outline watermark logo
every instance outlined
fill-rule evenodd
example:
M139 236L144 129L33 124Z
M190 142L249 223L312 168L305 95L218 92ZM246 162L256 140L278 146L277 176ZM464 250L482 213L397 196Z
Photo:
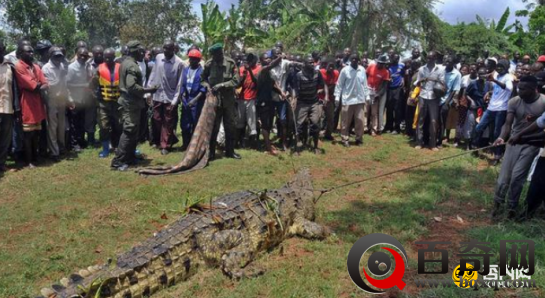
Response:
M477 280L478 278L478 273L475 271L470 272L468 271L464 272L462 276L460 270L460 265L458 265L453 271L452 275L452 279L453 279L455 285L461 288L470 288L471 282L473 280ZM470 269L474 269L474 267L470 264L466 264L466 268Z
M447 288L454 287L477 290L481 288L488 288L497 291L502 288L537 288L536 283L531 278L535 271L535 243L531 240L500 240L499 265L489 264L494 252L490 242L483 242L473 239L468 242L461 242L459 250L453 255L460 259L458 264L449 276L449 250L444 248L452 242L430 241L414 242L418 245L424 245L428 247L418 249L418 274L433 275L443 275L443 278L427 278L423 279L415 278L414 282L417 288ZM400 290L405 289L406 283L402 280L408 265L408 259L404 248L399 241L389 235L377 233L362 237L354 244L349 253L347 263L348 272L352 280L359 288L368 293L377 294L383 293L388 289L396 287ZM377 247L381 250L371 253L360 272L360 266L366 253L373 247Z
M407 255L405 249L398 240L388 235L379 233L375 233L360 238L354 245L349 252L347 264L348 272L353 282L361 289L369 293L376 294L384 293L384 290L392 288L396 286L401 290L407 285L402 280L407 264ZM367 262L367 270L363 266L363 273L368 283L375 287L383 290L377 290L370 287L362 278L360 271L360 265L361 259L368 250L376 246L381 246L380 248L390 253L393 257L396 265L392 266L391 258L388 254L382 251L378 251L371 254ZM393 271L386 279L376 279L371 277L369 273L379 277L383 277L389 274L393 267ZM401 254L394 250L388 247L384 247L381 245L387 245L395 247Z

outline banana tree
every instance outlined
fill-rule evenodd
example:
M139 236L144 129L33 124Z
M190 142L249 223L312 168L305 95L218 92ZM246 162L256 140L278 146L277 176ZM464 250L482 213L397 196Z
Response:
M229 49L235 48L237 43L241 43L240 45L244 47L255 44L267 36L267 33L261 30L253 20L246 19L242 8L236 8L233 4L230 9L226 20L227 26L225 29L224 33L226 45Z
M226 20L225 13L221 12L218 5L212 1L208 1L207 3L201 5L202 14L201 31L203 35L202 48L206 49L215 43L221 42L225 42L225 36L224 34L228 24Z
M487 27L492 31L508 36L512 33L511 31L514 27L515 29L516 24L507 25L507 22L510 15L510 9L508 6L497 23L493 20L491 21L489 25L487 25L487 23L481 16L477 15L476 16L477 21L479 25L486 27Z

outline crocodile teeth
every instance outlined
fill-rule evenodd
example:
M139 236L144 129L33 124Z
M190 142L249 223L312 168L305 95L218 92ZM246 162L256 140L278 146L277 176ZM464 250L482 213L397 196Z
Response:
M41 294L45 297L50 297L56 295L56 293L53 289L49 288L44 288L40 290Z
M66 278L62 278L60 281L61 285L65 286L63 287L68 287L70 282L70 280L69 279L65 277Z
M91 275L91 273L87 270L83 269L79 271L78 274L84 278L85 278Z
M98 266L90 266L86 269L92 274L98 272L100 269L100 267Z

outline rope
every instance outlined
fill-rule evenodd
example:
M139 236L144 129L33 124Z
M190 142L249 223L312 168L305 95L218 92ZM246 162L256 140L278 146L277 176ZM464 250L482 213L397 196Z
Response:
M319 190L315 190L321 193L315 201L315 203L325 194L332 192L339 189L348 187L353 185L357 185L368 181L377 179L403 172L409 171L410 170L428 165L455 158L483 150L489 149L497 147L505 146L505 144L499 145L493 145L476 149L466 151L462 153L443 158L431 161L400 169L375 176L356 181L351 182L325 189Z

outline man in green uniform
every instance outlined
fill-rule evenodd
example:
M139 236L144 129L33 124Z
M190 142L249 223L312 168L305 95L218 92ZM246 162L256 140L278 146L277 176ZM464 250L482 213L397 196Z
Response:
M223 44L219 43L209 47L209 52L213 58L207 61L201 76L201 84L216 95L218 99L218 105L215 124L210 143L210 160L214 160L218 133L222 118L226 137L225 156L226 158L242 159L234 150L235 140L236 107L235 104L235 89L240 80L238 67L236 65L235 61L228 57L224 57Z
M116 169L120 171L125 171L136 162L135 150L137 146L140 122L141 111L145 105L144 95L147 93L154 93L159 89L155 86L150 88L143 88L143 75L137 62L143 61L145 50L138 41L130 41L127 45L129 51L129 55L122 63L120 69L120 77L119 88L121 96L118 101L121 113L121 121L123 129L116 155L111 164L112 169Z

